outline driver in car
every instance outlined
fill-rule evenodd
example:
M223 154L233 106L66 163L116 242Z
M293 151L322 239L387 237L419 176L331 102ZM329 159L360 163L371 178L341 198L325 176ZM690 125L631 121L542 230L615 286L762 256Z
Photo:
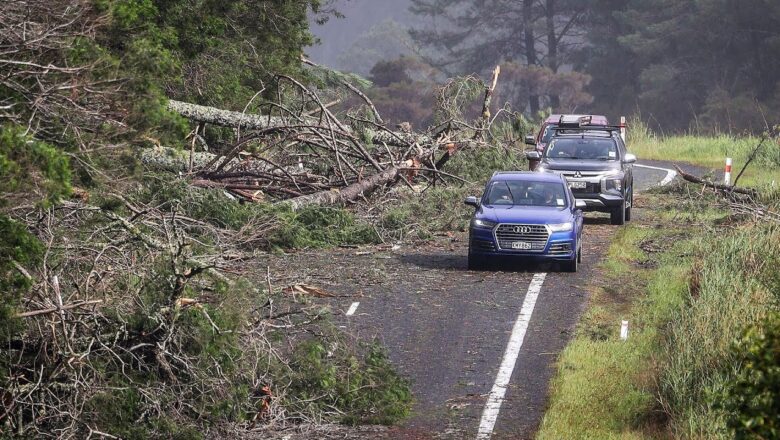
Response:
M557 146L556 151L556 156L563 158L570 158L575 157L576 146L569 143L564 143L561 145Z
M490 200L491 204L512 204L512 199L506 184L502 184L493 187L490 194Z

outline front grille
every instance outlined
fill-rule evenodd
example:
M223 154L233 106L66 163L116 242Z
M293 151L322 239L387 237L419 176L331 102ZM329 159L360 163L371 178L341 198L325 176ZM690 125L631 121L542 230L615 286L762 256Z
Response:
M495 249L493 242L489 240L487 240L472 238L471 243L471 247L473 250L484 251L494 251Z
M522 242L531 243L531 249L524 249L527 251L533 251L538 252L543 251L549 238L549 234L547 228L543 225L504 224L500 224L496 230L496 236L499 248L506 250L513 250L512 243L517 242Z
M579 173L579 177L577 177L577 173L573 171L567 171L560 173L567 178L587 178L600 177L605 172L581 172Z
M571 243L555 243L550 246L549 254L554 255L565 255L571 252Z

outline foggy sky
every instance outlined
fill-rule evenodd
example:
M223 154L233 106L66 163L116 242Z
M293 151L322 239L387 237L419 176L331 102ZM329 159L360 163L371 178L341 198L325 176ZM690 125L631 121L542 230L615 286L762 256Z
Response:
M336 0L335 8L345 15L345 18L331 18L324 26L311 22L311 30L314 35L321 40L320 44L307 48L306 52L313 61L341 70L345 69L344 60L339 59L344 53L350 50L355 42L375 26L388 20L393 20L405 28L409 26L416 19L409 11L410 0Z

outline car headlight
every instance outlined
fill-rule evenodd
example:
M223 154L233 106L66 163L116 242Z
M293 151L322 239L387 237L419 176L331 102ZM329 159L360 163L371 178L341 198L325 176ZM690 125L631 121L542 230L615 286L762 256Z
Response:
M551 232L562 232L571 231L573 228L573 223L571 222L567 222L565 223L548 225L550 229Z
M609 178L611 179L606 179L606 184L605 186L607 190L614 190L621 191L622 189L622 179L615 179Z
M480 229L493 229L497 224L497 222L494 222L489 220L483 219L473 219L471 223L471 227L473 228Z

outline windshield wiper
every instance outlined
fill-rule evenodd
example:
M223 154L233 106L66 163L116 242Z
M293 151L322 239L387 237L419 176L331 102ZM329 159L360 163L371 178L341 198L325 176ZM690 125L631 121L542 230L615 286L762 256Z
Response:
M511 189L508 184L505 183L510 196L512 200L512 205L514 206L515 204L514 197L512 192Z

